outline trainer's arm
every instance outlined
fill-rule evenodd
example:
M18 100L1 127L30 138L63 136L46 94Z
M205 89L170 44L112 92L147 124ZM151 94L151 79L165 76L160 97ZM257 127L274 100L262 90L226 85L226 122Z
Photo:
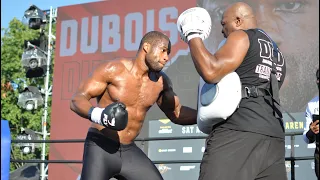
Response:
M203 78L206 83L216 83L220 81L224 76L231 72L232 72L238 68L242 62L244 58L247 53L250 44L248 36L244 31L240 30L234 32L229 35L225 43L215 54L211 54L206 48L203 43L203 41L199 38L193 38L188 42L193 62L198 73Z
M107 64L103 64L98 67L91 73L87 79L81 82L79 87L75 93L72 97L70 104L70 109L76 113L80 116L84 118L91 118L88 115L90 109L93 105L91 104L89 100L103 94L107 87L107 83L111 81L113 77L114 79L115 69L120 69L118 68L117 68L117 64L111 63L105 63Z
M174 93L171 80L164 74L163 76L164 82L164 88L160 95L158 100L157 103L159 107L173 123L181 125L192 125L197 123L197 110L193 109L189 107L183 106L180 103L178 96Z

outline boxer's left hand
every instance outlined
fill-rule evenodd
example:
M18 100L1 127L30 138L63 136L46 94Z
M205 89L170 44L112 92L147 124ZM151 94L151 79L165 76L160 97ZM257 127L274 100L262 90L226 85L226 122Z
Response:
M181 39L186 42L190 41L192 38L199 37L203 40L207 38L208 38L209 35L211 31L211 18L208 12L203 8L198 7L194 7L186 10L182 13L180 15L178 18L177 23L177 27L180 34Z

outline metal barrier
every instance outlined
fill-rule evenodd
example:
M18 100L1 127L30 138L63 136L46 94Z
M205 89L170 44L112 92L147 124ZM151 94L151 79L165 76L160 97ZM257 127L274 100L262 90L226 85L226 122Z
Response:
M300 132L289 132L284 135L292 137L291 138L291 150L290 157L286 157L285 160L291 162L291 180L295 180L295 161L304 160L310 160L315 158L312 156L298 157L294 157L294 146L295 136L297 135L301 135L304 133ZM65 139L63 140L12 140L11 143L84 143L86 139ZM10 159L10 162L27 163L82 163L82 160L29 160L22 160ZM164 138L138 138L134 140L137 142L153 141L166 140L173 140L194 139L204 139L207 137L201 136L186 136L186 137ZM153 161L154 164L169 164L188 163L201 163L201 160L184 160L182 161Z

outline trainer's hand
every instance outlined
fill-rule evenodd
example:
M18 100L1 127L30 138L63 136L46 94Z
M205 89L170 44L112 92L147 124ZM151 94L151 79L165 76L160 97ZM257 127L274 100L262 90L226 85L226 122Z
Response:
M316 120L316 121L310 124L310 129L314 134L318 134L319 132L319 120Z
M194 7L184 11L184 12L179 15L177 22L177 28L180 34L181 39L186 42L190 41L192 38L199 37L203 40L207 38L208 38L209 35L211 31L211 18L209 14L206 9L198 7Z

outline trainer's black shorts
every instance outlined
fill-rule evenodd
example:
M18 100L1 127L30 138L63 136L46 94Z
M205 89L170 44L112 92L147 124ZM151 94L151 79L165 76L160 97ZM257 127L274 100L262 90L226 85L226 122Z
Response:
M81 180L107 180L113 177L119 180L161 180L163 179L160 173L156 167L152 162L139 147L138 148L134 142L128 145L124 145L119 143L104 136L101 132L94 128L90 128L88 132L84 146L83 163L82 171L81 176Z
M254 133L233 130L219 127L212 131L210 135L207 137L206 144L206 150L205 150L200 168L200 173L199 180L253 180L257 179L262 180L287 180L285 164L285 143L284 139L272 137Z

